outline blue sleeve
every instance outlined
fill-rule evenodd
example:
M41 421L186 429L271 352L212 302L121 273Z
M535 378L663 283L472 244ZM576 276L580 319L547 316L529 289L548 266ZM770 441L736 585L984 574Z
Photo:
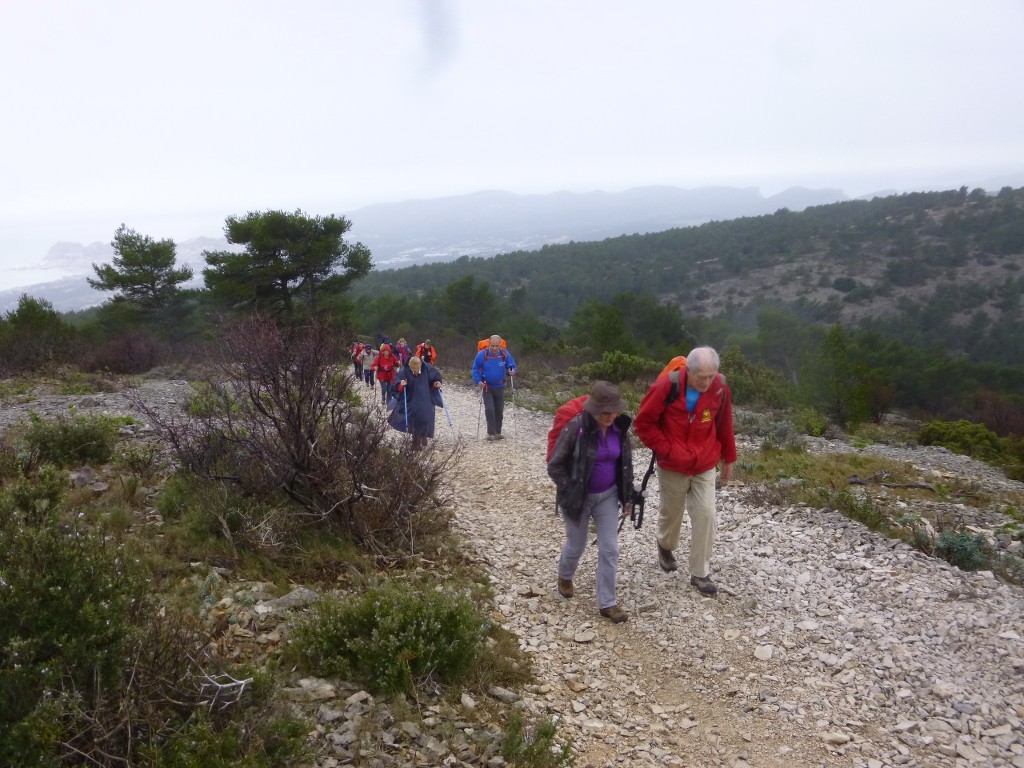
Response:
M480 351L474 360L472 368L472 376L474 381L478 384L481 382L481 368L483 360L484 351Z
M513 357L510 352L506 349L507 359L507 367L515 369L517 367Z

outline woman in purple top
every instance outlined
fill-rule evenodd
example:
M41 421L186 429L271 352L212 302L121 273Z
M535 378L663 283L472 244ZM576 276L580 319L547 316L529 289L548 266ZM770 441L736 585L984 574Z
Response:
M627 515L630 511L633 487L633 466L628 432L632 419L621 412L627 407L615 386L608 382L598 380L583 405L583 411L566 423L558 437L548 465L548 474L557 486L557 502L566 524L566 538L558 565L558 590L561 595L568 598L574 595L573 579L581 556L586 548L590 517L594 519L597 531L598 559L596 580L597 606L601 615L616 623L627 621L628 615L618 604L616 597L616 580L618 561L618 515L620 504Z

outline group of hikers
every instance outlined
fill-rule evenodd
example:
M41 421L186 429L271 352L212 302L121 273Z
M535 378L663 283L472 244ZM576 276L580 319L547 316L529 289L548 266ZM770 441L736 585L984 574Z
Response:
M404 337L393 345L389 337L381 336L378 348L354 338L349 348L354 367L354 375L368 387L380 386L381 402L389 412L388 421L394 429L412 435L411 450L421 450L434 435L435 408L444 408L441 373L437 367L438 351L429 338L418 344L414 352ZM479 343L472 370L473 381L481 388L481 405L486 414L488 440L502 439L505 382L516 373L515 362L501 336L493 335Z
M557 591L565 598L575 597L574 578L588 539L591 519L597 532L596 600L599 614L617 624L629 619L616 597L619 521L642 514L646 484L656 469L660 492L655 558L662 571L675 572L679 567L675 557L685 513L692 519L688 562L689 584L704 596L715 597L718 588L710 577L712 552L716 536L716 488L729 483L737 456L730 391L720 370L720 357L713 348L701 345L684 357L675 357L649 387L634 418L626 415L627 405L616 386L606 381L594 382L590 393L560 407L550 434L546 471L556 486L556 506L565 523L565 539L557 565ZM392 428L411 434L413 450L420 450L434 434L435 408L444 408L441 373L436 366L437 351L428 338L413 351L403 337L394 347L385 336L377 349L354 341L351 349L356 375L372 387L378 381ZM486 411L487 440L501 440L506 385L516 373L516 363L499 334L479 342L471 374L481 393L481 406ZM629 434L631 428L653 455L640 487L636 486Z

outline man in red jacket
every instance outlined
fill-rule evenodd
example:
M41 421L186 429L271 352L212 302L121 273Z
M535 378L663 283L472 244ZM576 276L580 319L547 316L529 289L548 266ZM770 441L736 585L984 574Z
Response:
M677 564L673 552L679 541L684 511L689 513L693 525L689 559L690 582L702 595L713 596L718 590L710 578L710 561L716 533L715 491L717 464L722 461L720 481L723 485L729 482L737 455L736 451L730 391L719 371L719 355L710 347L698 347L689 353L676 385L669 376L661 376L651 385L643 399L633 424L636 435L656 455L660 492L660 502L657 538L659 566L666 572L677 570Z

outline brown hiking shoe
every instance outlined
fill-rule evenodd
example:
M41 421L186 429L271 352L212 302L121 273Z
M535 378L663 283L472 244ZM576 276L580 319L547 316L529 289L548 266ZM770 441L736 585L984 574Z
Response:
M566 579L558 578L558 593L565 598L572 598L574 595L574 586L572 580Z
M702 577L690 576L690 584L696 588L701 594L708 596L715 596L717 592L717 586L711 581L709 577Z
M599 614L609 619L614 623L621 623L628 620L628 614L616 604L606 608L600 609Z
M665 549L659 544L657 545L658 553L658 561L661 568L664 572L669 572L677 570L678 566L673 554L671 550Z

